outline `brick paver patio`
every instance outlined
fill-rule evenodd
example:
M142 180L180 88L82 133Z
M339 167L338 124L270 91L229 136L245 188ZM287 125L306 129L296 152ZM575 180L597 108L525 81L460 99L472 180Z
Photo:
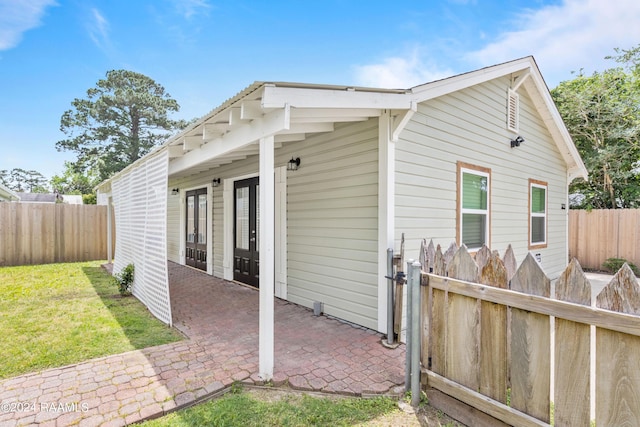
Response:
M174 325L189 337L184 341L92 360L82 363L0 381L0 426L38 425L43 426L120 426L157 416L215 395L236 381L261 384L258 374L258 292L169 262L170 285ZM296 389L358 395L391 392L404 381L404 345L392 350L381 346L381 334L325 317L315 317L308 309L276 299L275 312L275 367L273 383L278 386L287 384Z

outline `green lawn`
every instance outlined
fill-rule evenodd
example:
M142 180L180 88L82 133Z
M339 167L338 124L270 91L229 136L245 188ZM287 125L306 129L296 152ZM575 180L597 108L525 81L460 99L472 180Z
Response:
M134 297L121 298L109 275L100 268L101 261L92 262L10 267L0 267L0 354L3 360L0 364L0 379L53 367L58 367L83 361L88 359L181 340L180 334L154 318L142 304Z
M175 412L161 418L143 423L144 427L237 426L255 427L280 426L351 426L370 421L384 414L399 412L396 400L381 397L373 399L349 398L324 398L293 394L273 400L256 398L248 392L236 389L222 397L193 407Z

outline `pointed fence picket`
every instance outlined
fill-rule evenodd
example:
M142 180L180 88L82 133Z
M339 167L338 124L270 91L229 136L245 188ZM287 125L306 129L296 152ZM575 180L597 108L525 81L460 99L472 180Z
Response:
M591 326L596 326L596 426L640 425L640 296L640 287L629 267L625 265L597 298L597 307L591 307L591 286L577 261L573 260L557 281L555 299L550 296L550 281L534 258L529 254L518 268L510 245L501 260L497 252L482 247L473 257L463 245L460 249L454 243L443 253L441 247L425 240L419 257L422 265L422 363L427 385L509 425L532 426L590 426ZM554 396L550 391L552 368L554 373ZM555 366L552 366L551 349L555 347ZM552 341L551 318L556 318ZM554 420L550 419L552 401L554 406ZM472 418L473 411L465 415Z

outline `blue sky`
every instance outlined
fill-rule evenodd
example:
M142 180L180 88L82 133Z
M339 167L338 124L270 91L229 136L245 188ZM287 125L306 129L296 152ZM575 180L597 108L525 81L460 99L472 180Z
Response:
M164 86L182 107L176 118L200 117L254 81L282 81L404 88L528 55L534 55L550 88L572 77L572 71L583 69L587 74L614 66L614 62L603 60L615 47L630 48L640 43L640 3L636 0L493 0L391 1L365 0L301 0L295 1L197 0L0 0L0 169L24 168L38 170L48 178L63 171L63 161L75 159L73 152L57 153L54 144L65 136L59 131L60 117L74 98L82 98L109 69L129 69L148 75Z

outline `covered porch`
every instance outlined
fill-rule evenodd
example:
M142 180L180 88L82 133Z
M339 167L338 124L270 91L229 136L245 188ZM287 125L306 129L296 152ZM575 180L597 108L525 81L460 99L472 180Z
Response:
M274 308L275 326L274 337L275 363L272 381L276 387L287 384L295 389L357 395L378 394L392 392L404 383L405 350L404 345L392 350L381 345L382 333L323 316L313 316L314 311L276 298ZM202 367L198 369L199 354L176 354L176 362L188 359L190 368L197 371L196 376L209 375L212 381L220 381L226 384L236 379L262 385L263 380L258 373L259 290L216 278L194 269L169 262L169 278L173 319L173 324L203 350Z

